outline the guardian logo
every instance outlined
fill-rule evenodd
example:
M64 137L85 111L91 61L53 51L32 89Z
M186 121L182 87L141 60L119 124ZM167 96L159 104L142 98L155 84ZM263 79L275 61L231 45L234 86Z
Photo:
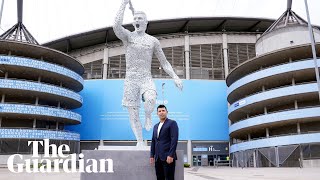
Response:
M41 173L60 172L60 165L62 165L64 172L69 173L81 172L92 173L114 173L113 168L113 159L100 159L99 161L95 159L88 159L84 163L84 156L81 152L79 155L79 167L78 172L76 167L77 159L77 154L73 154L65 155L64 152L69 152L71 148L67 145L63 144L58 147L54 144L49 144L49 139L45 139L42 141L28 141L28 146L32 145L33 152L32 157L35 158L40 158L39 153L39 144L44 147L44 154L43 159L24 159L22 154L14 154L9 157L7 161L7 165L9 170L14 173L20 173L24 172L31 173L35 173L39 172ZM17 160L17 158L24 161L24 163L16 163L16 166L14 166L14 160ZM43 165L39 167L39 164L45 164ZM50 148L52 153L50 155ZM60 158L67 158L65 159L58 159ZM69 163L71 167L69 169ZM107 171L105 170L107 166Z

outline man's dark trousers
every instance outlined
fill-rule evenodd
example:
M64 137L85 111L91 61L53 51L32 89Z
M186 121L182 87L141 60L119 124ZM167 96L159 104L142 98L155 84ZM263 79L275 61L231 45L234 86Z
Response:
M175 168L175 160L171 163L169 164L165 161L158 159L155 163L156 172L157 180L174 180Z

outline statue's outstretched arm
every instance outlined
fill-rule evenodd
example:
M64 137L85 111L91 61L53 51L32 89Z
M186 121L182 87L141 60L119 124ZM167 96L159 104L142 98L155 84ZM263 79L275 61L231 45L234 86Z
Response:
M123 0L115 18L114 24L113 27L114 32L117 37L124 42L127 42L130 31L127 30L122 26L124 13L126 6L129 2L129 0Z
M178 87L181 91L183 87L182 82L178 76L176 74L173 69L171 65L166 58L164 53L161 47L159 40L156 39L155 42L154 48L154 52L156 56L160 62L161 65L164 70L169 76L173 78L177 87Z

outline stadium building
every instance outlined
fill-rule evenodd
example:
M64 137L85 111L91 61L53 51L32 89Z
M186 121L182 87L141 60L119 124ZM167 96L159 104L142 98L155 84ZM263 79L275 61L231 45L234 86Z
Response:
M315 74L316 64L320 59L313 60L306 21L293 12L288 4L288 10L276 21L268 19L232 17L211 17L174 19L150 21L147 28L147 33L158 38L165 54L176 73L183 81L184 88L181 93L163 70L158 60L154 56L151 68L157 91L157 104L165 104L169 112L169 118L176 120L179 127L179 150L184 150L184 161L194 166L212 166L219 162L230 159L233 167L311 167L319 166L320 153L319 91ZM111 27L99 29L70 36L53 41L40 46L22 23L22 1L18 1L18 23L0 36L0 91L1 95L0 112L0 155L31 153L33 149L27 145L28 140L41 140L48 138L54 145L67 144L71 147L71 153L78 153L82 150L96 149L100 146L120 146L135 145L136 141L130 126L128 112L121 104L126 65L125 50L122 43L115 35ZM320 30L313 28L316 43L316 54L320 57ZM146 142L150 143L152 131L143 130L143 136ZM144 124L144 111L141 105L140 120ZM153 117L153 124L159 122L155 111ZM127 24L124 28L134 31L133 25ZM6 159L1 156L0 161Z
M0 111L0 155L15 154L32 154L32 147L27 145L29 140L37 140L50 139L50 143L58 145L62 144L66 144L70 146L71 153L79 152L80 133L72 132L65 129L65 125L73 125L81 123L81 115L70 110L81 107L82 103L82 97L77 93L83 89L83 78L80 76L84 73L84 68L80 62L68 55L59 51L38 45L37 41L32 36L23 25L21 21L3 34L0 41L0 92L1 96ZM41 146L39 152L43 153L43 147ZM6 159L2 157L1 160Z
M231 123L229 131L231 142L230 152L234 160L233 162L234 166L249 167L306 167L319 166L320 150L320 110L319 106L320 96L319 92L320 84L317 80L315 71L316 67L316 63L320 64L320 33L319 29L314 28L313 33L316 43L316 48L317 60L313 59L310 42L308 23L297 15L289 8L278 20L268 28L257 41L256 46L256 52L257 56L241 64L231 71L226 80L228 87L228 101L230 105L228 113L228 117Z
M183 79L184 89L181 93L174 87L174 83L162 69L158 60L154 57L152 63L152 74L156 84L158 93L157 104L166 104L169 112L169 117L177 121L180 129L178 149L185 151L184 161L196 166L214 165L214 160L226 160L229 155L229 137L228 110L226 78L229 73L240 64L256 56L255 45L261 34L268 29L275 20L251 18L206 17L202 18L189 18L149 21L147 33L159 39L166 57L179 77ZM80 93L83 98L83 106L76 110L82 117L82 124L67 129L81 133L81 149L94 149L101 145L135 145L135 139L129 124L129 117L126 109L121 106L122 92L126 64L123 44L116 37L111 27L105 28L74 35L46 43L45 46L64 52L75 58L84 64L85 70L83 77L85 79L84 90ZM144 139L151 141L151 133L144 130ZM123 26L133 32L133 26L129 24ZM142 123L144 122L144 114L142 108L140 116ZM153 119L154 124L158 122L158 118L154 112Z

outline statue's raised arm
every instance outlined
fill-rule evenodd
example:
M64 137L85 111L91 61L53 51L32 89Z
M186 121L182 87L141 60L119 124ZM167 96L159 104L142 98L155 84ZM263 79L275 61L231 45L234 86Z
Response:
M116 16L115 19L113 27L114 32L117 37L125 43L128 41L128 38L130 31L126 30L122 25L123 21L124 13L126 7L129 2L129 0L122 0L122 2L119 10L118 11Z
M178 76L177 76L172 67L165 56L165 55L161 47L159 40L156 39L155 41L154 48L154 53L160 62L161 65L164 70L170 77L174 79L175 85L181 90L183 89L183 85L182 82Z

